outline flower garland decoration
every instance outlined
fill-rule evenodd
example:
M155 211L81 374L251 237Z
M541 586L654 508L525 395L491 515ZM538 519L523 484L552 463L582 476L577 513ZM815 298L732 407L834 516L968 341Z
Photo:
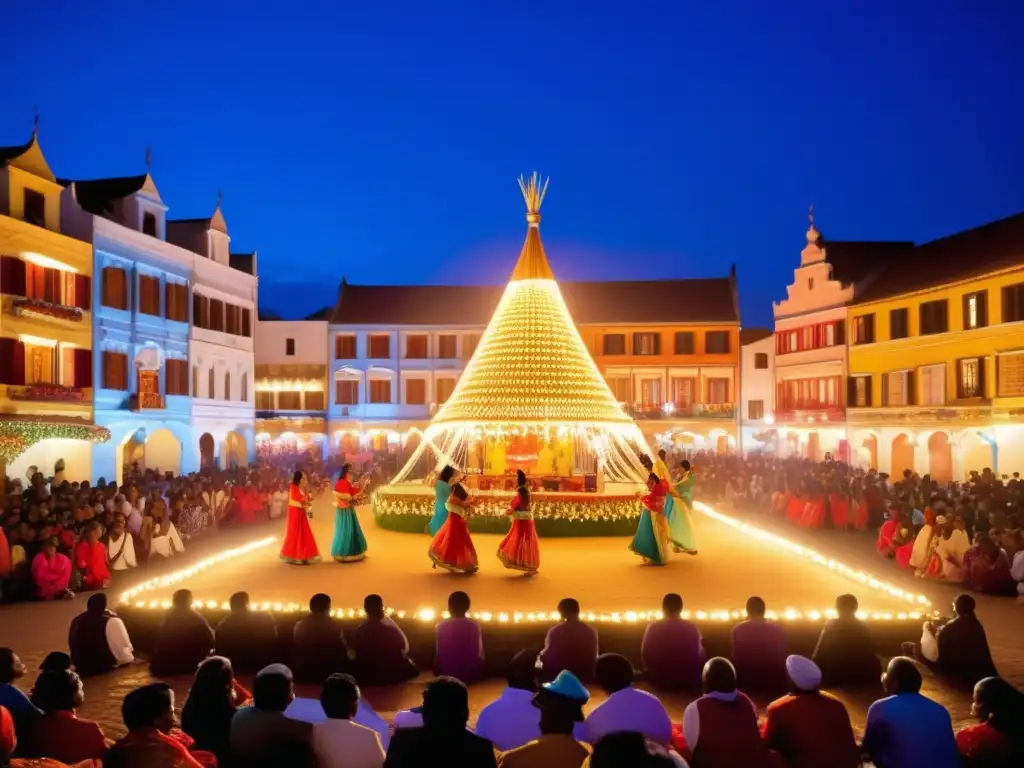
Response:
M38 384L21 387L8 387L8 395L12 400L35 401L81 402L85 400L85 392L82 388L48 384Z
M44 439L65 439L86 441L96 444L107 442L112 437L109 429L97 425L24 419L0 420L0 456L9 462L25 451L29 447Z
M11 304L18 314L31 314L74 322L81 322L84 316L84 311L80 308L29 297L18 297Z

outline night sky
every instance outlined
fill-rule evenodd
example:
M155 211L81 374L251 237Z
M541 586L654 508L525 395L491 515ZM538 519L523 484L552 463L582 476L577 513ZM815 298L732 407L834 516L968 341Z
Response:
M744 325L767 324L803 247L810 202L825 238L925 240L1024 210L1024 55L1020 48L1024 3L1019 0L831 0L827 2L642 0L393 2L187 0L165 3L12 0L4 4L0 145L25 141L38 104L43 148L56 175L83 178L141 173L151 145L153 175L173 218L210 214L221 189L234 251L259 251L262 306L295 318L333 302L341 276L353 283L495 283L508 277L526 226L515 176L537 170L552 177L542 230L553 268L561 279L617 279L722 275L737 263Z

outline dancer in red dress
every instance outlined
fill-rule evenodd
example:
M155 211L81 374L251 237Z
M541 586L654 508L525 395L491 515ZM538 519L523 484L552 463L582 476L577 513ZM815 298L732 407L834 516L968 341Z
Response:
M478 570L478 557L470 535L466 518L471 510L468 494L462 484L457 484L452 487L452 492L445 505L450 515L434 537L428 553L436 568L440 567L455 573L471 574Z
M307 478L303 472L296 470L289 492L287 532L280 556L282 560L291 564L304 565L315 563L321 559L309 521L312 516L310 508L311 500L308 493Z
M511 529L498 548L497 555L506 568L536 574L540 563L538 538L531 508L530 494L526 476L522 470L517 470L517 491L506 514L513 517Z

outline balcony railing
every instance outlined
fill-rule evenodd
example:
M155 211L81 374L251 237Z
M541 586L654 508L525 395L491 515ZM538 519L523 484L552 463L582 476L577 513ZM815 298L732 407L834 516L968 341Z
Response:
M841 422L845 419L845 409L832 405L821 405L819 406L808 406L800 408L787 408L777 409L775 413L775 421L780 422L792 422L809 423L834 421Z
M23 386L8 386L7 391L8 398L12 400L44 402L84 402L86 398L86 389L77 387L70 387L54 384L32 384Z
M697 403L677 405L673 403L657 404L647 404L637 403L632 405L623 404L624 411L635 419L683 419L687 418L708 419L734 419L736 415L736 403L703 404Z
M81 322L84 315L82 308L46 301L41 299L25 297L17 297L12 302L12 309L15 314L57 319L72 322Z

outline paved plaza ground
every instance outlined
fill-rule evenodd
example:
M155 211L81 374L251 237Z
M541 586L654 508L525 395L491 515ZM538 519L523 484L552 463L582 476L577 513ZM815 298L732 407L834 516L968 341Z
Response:
M242 588L257 601L305 603L318 590L331 594L337 607L358 608L367 592L378 592L394 607L412 612L423 607L442 609L449 593L460 588L472 594L475 609L490 611L551 611L562 596L579 597L584 609L601 612L656 609L664 592L679 591L692 611L740 610L749 594L760 594L773 609L823 610L842 592L855 592L868 612L897 612L914 607L707 517L696 515L701 552L697 557L678 556L665 568L645 566L628 551L626 538L548 539L542 541L542 572L530 578L504 570L494 556L499 536L475 536L482 567L477 576L459 577L431 569L426 554L428 537L384 531L375 527L367 507L360 511L370 548L367 560L358 564L323 563L308 567L288 566L277 559L278 542L199 573L184 583L201 599L221 602ZM805 533L758 516L747 520L907 591L924 594L943 611L956 593L954 586L922 581L877 558L868 537L829 531ZM32 670L49 650L65 648L70 619L85 606L83 598L55 604L23 604L0 608L0 645L14 646ZM979 608L1001 673L1020 687L1024 682L1024 607L1009 599L979 598ZM87 681L82 716L99 720L110 735L121 734L119 707L126 692L150 679L147 666L139 666ZM246 530L228 530L197 542L181 560L118 582L110 593L114 601L124 588L173 568L180 568L223 549L262 537L283 535L282 521ZM405 685L365 692L370 702L385 717L418 701L419 681ZM965 694L947 689L929 676L927 691L950 707L957 724L969 719L969 700ZM324 499L318 504L313 528L324 552L329 544L334 516ZM856 725L859 730L874 692L843 693ZM471 687L473 714L496 695L503 684L498 679ZM672 695L665 702L677 722L688 699ZM171 680L183 703L189 680ZM146 594L148 599L168 599L172 588Z

